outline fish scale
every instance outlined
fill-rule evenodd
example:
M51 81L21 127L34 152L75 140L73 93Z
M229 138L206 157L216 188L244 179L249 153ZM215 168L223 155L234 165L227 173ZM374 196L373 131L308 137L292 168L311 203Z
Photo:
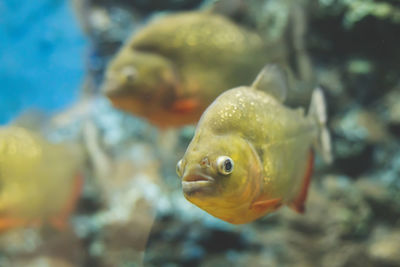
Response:
M200 12L184 12L165 16L155 20L143 28L131 37L108 65L103 86L103 90L115 107L129 112L136 116L143 117L160 128L173 127L197 123L202 113L213 100L226 89L250 83L256 76L260 68L273 59L278 62L284 60L283 51L282 56L273 49L272 44L265 41L256 33L237 25L226 17L208 12ZM126 75L124 69L135 69L134 79L127 79Z
M322 133L327 133L324 123L320 119L326 117L313 112L306 116L303 111L285 106L282 102L286 93L277 90L286 90L285 83L275 80L282 78L275 66L266 66L251 86L243 86L225 91L205 110L197 126L195 134L182 159L177 166L177 171L182 180L183 192L186 199L216 217L234 224L247 223L276 210L284 204L301 213L303 212L312 173L313 159L312 148ZM311 105L323 107L321 91L316 88ZM227 159L232 170L220 172L225 168L221 159ZM210 166L199 169L199 164L206 156ZM319 108L317 112L325 112L324 108ZM311 110L316 110L314 106Z

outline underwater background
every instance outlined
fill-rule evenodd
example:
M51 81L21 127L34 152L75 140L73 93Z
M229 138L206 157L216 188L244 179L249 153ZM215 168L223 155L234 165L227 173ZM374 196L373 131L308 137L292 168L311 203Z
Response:
M0 125L5 128L15 125L36 133L49 142L64 144L74 143L80 147L80 169L84 182L76 204L66 220L68 225L59 229L47 223L7 229L0 232L0 266L279 266L400 266L400 0L300 0L201 1L197 0L134 1L120 0L38 0L32 1L0 0ZM164 129L158 128L143 118L114 108L101 89L108 64L128 39L154 20L174 12L187 12L192 10L220 13L238 24L275 40L279 39L287 50L287 60L299 82L308 88L297 92L290 105L308 108L311 89L318 85L323 88L328 106L328 125L332 138L334 162L330 166L317 157L304 215L299 215L285 207L256 221L243 225L233 225L215 218L187 201L182 195L180 181L175 172L176 163L181 159L194 133L194 125ZM64 187L44 186L40 196L51 195L47 190L63 193ZM0 185L7 179L2 174L4 165L0 154ZM7 187L0 186L0 195L7 195ZM7 217L0 211L0 227ZM62 165L69 158L57 161Z
M2 86L0 101L0 123L4 124L12 119L25 109L35 107L47 111L60 110L77 99L80 83L84 74L84 63L83 59L86 40L81 32L71 9L66 1L42 1L25 3L22 5L20 1L1 1L0 6L1 17L0 26L1 47L0 52L1 63L0 78Z

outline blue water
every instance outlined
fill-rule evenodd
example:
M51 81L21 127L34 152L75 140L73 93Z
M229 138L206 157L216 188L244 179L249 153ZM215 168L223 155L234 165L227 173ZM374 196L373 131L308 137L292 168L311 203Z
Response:
M85 40L78 26L68 0L36 0L32 1L14 0L0 0L0 124L5 124L27 109L38 109L50 114L67 106L77 99L84 72L84 52Z

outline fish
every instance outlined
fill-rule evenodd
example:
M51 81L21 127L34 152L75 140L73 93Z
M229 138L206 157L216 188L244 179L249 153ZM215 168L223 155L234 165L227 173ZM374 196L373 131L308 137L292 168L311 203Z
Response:
M154 20L129 38L108 65L101 88L104 93L116 108L146 119L151 123L161 128L179 127L184 125L197 123L202 113L223 90L244 84L249 84L261 68L268 62L279 63L283 48L275 42L268 42L257 33L236 24L228 18L216 13L200 11L192 11L168 15Z
M74 144L59 144L51 143L35 132L22 127L12 125L0 127L0 232L23 227L38 227L44 225L50 225L59 230L67 229L69 217L74 210L82 190L83 178L80 169L83 157L80 149Z
M320 151L323 157L328 163L332 161L330 138L326 125L325 100L321 89L317 88L313 92L309 111L306 116L303 108L289 108L283 103L286 97L287 87L283 70L275 65L266 65L250 86L241 86L225 91L206 109L197 125L194 136L182 158L177 164L176 171L181 180L184 197L190 202L217 218L233 224L242 224L251 222L286 205L300 213L305 212L305 203L312 173L314 157L314 150Z

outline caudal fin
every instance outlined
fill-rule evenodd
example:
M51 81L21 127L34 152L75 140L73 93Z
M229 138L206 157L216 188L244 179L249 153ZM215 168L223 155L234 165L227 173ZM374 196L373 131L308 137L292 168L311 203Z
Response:
M315 143L315 147L317 151L321 154L325 162L329 164L333 161L331 145L331 140L329 132L326 126L327 120L326 105L324 96L323 92L321 88L317 87L312 94L311 102L308 114L308 116L315 120L318 126L318 137Z

